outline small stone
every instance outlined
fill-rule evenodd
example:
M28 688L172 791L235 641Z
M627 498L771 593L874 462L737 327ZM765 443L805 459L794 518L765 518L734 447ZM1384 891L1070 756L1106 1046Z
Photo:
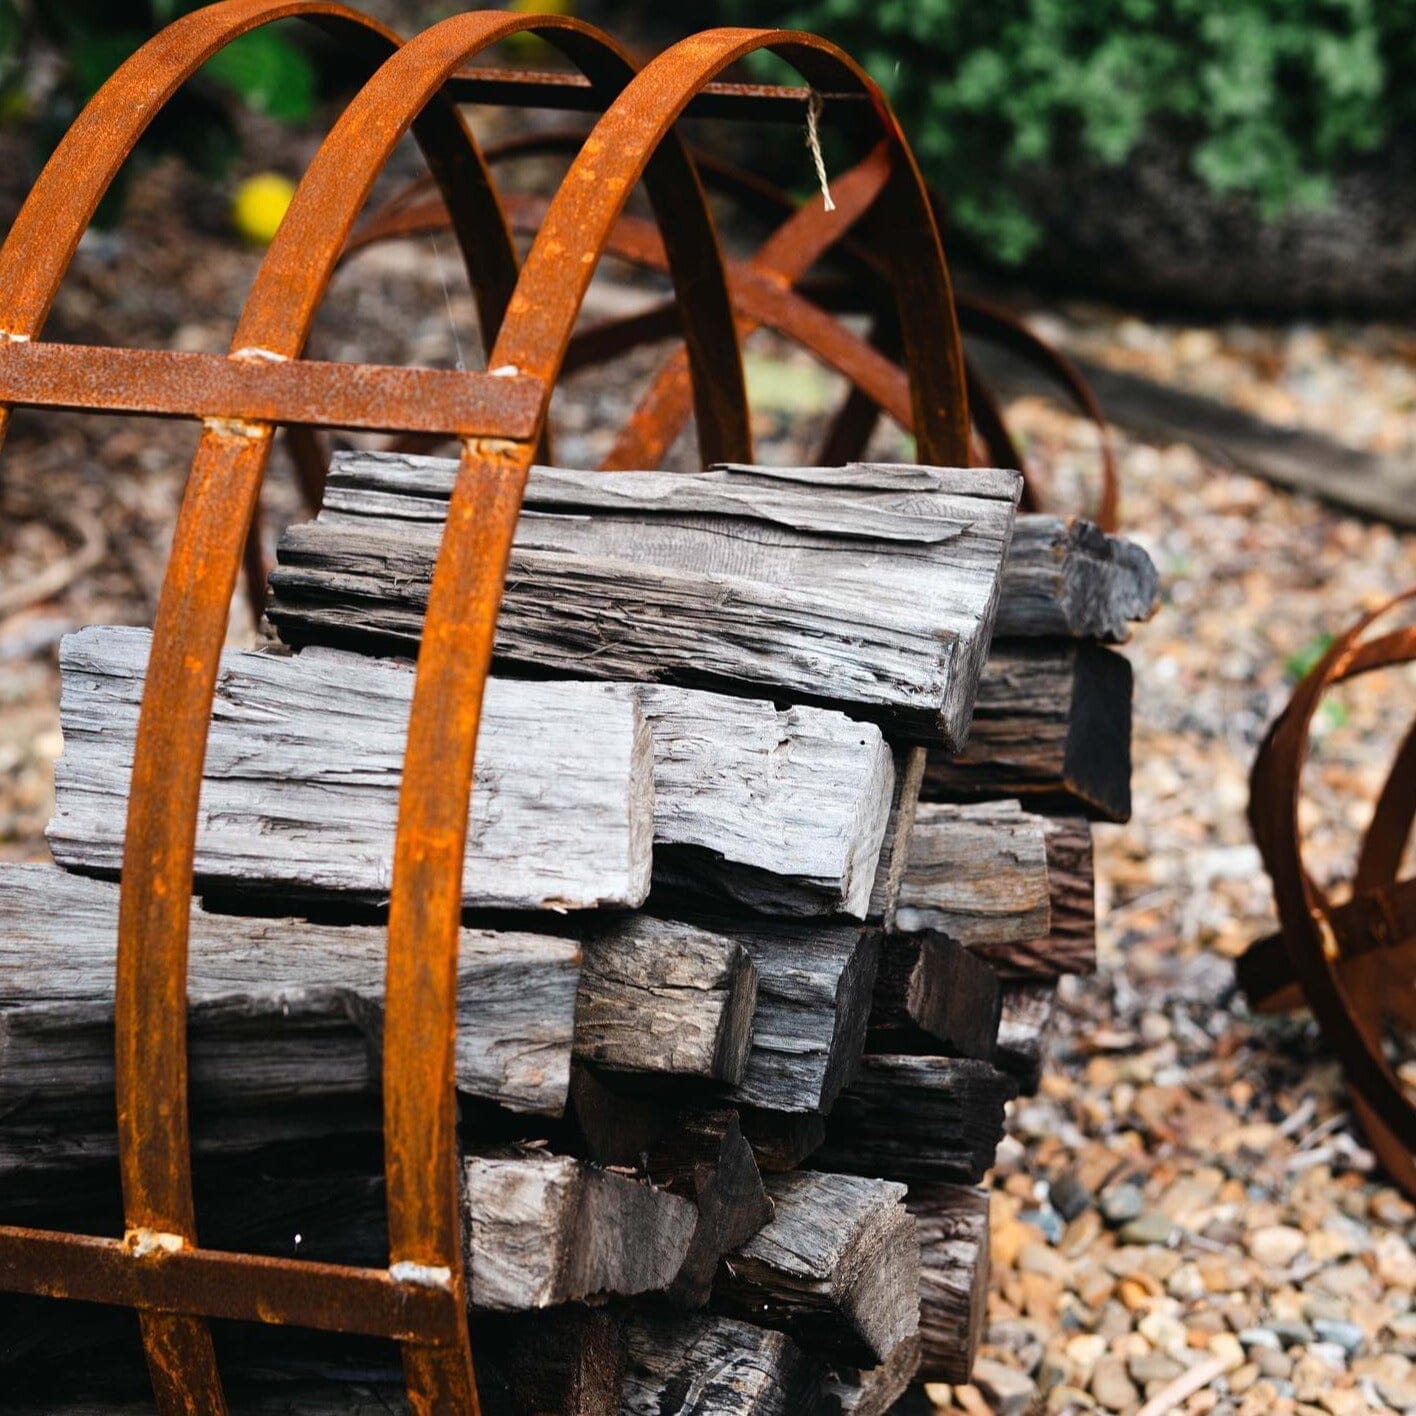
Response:
M1330 1266L1313 1277L1311 1284L1325 1292L1336 1296L1350 1298L1368 1293L1373 1287L1372 1276L1360 1260L1351 1260L1347 1262Z
M1282 1344L1278 1335L1271 1327L1250 1327L1242 1330L1237 1334L1239 1342L1247 1349L1257 1347L1265 1347L1275 1350L1281 1350Z
M1322 1341L1312 1343L1307 1350L1309 1355L1316 1358L1335 1370L1344 1370L1347 1364L1347 1354L1341 1345L1334 1342Z
M1318 1404L1333 1416L1364 1416L1369 1411L1369 1407L1360 1392L1353 1388L1339 1388L1330 1386L1322 1391L1317 1398Z
M1058 1176L1050 1185L1050 1203L1068 1224L1092 1206L1092 1195L1075 1171L1069 1170Z
M1168 1382L1173 1380L1185 1370L1184 1364L1162 1352L1152 1350L1129 1358L1127 1365L1128 1372L1132 1379L1144 1386L1152 1382Z
M1277 1380L1287 1380L1292 1373L1293 1361L1286 1353L1276 1348L1258 1347L1251 1350L1251 1356L1265 1378Z
M1314 1340L1314 1333L1307 1323L1296 1320L1274 1319L1262 1325L1278 1338L1280 1346L1285 1349L1295 1346L1305 1346Z
M1030 1224L1039 1230L1050 1244L1056 1244L1060 1241L1065 1230L1065 1223L1062 1216L1049 1204L1044 1208L1025 1211L1018 1217L1024 1222Z
M972 1373L972 1381L997 1416L1021 1416L1031 1408L1038 1396L1037 1386L1030 1378L1008 1366L979 1356L975 1361Z
M1214 1335L1208 1343L1208 1349L1211 1355L1222 1360L1225 1364L1226 1371L1236 1370L1245 1363L1245 1352L1238 1339L1231 1333L1225 1332Z
M1136 1245L1167 1244L1170 1240L1174 1230L1173 1222L1166 1216L1156 1211L1149 1211L1122 1225L1117 1233L1121 1244Z
M1304 1297L1302 1304L1302 1314L1309 1323L1320 1321L1347 1321L1349 1313L1349 1304L1344 1300L1319 1294L1311 1294Z
M1140 1186L1129 1182L1111 1188L1101 1196L1099 1207L1106 1222L1114 1227L1125 1224L1139 1217L1144 1209L1144 1195Z
M1130 1379L1122 1362L1117 1357L1107 1356L1097 1362L1091 1378L1090 1391L1099 1404L1110 1411L1121 1412L1137 1404L1140 1400L1140 1392Z
M1396 1228L1402 1228L1416 1220L1416 1208L1394 1189L1383 1189L1371 1197L1369 1212L1374 1219L1383 1224Z
M1173 1352L1184 1349L1187 1344L1187 1333L1185 1324L1175 1317L1159 1312L1150 1312L1136 1325L1142 1335L1158 1349Z
M1358 1352L1364 1344L1365 1336L1361 1328L1354 1323L1323 1318L1315 1318L1312 1325L1315 1333L1323 1342L1336 1344L1341 1347L1346 1355L1350 1357Z
M1107 1340L1098 1334L1084 1333L1071 1338L1066 1344L1064 1351L1067 1360L1080 1383L1084 1384L1098 1361L1107 1353Z
M1023 1273L1037 1274L1064 1281L1070 1274L1070 1266L1062 1256L1046 1245L1034 1242L1024 1247L1019 1256L1017 1266Z
M1061 1252L1068 1258L1077 1258L1086 1252L1103 1230L1103 1220L1094 1208L1086 1208L1068 1224L1059 1246Z
M1227 1377L1230 1393L1237 1396L1243 1394L1258 1381L1262 1372L1256 1362L1248 1362L1231 1372Z
M1416 1288L1416 1251L1399 1234L1381 1235L1375 1242L1374 1249L1378 1276L1390 1287Z
M1307 1239L1301 1230L1285 1225L1270 1225L1254 1230L1248 1237L1246 1247L1254 1259L1269 1268L1285 1268L1307 1249Z
M1047 1395L1047 1409L1051 1412L1073 1411L1077 1409L1094 1410L1097 1404L1088 1393L1072 1386L1062 1385L1052 1389Z

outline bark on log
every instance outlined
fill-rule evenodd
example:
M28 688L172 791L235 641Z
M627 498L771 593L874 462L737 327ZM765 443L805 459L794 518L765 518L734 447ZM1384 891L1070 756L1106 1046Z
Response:
M1002 1012L995 1063L1016 1078L1022 1095L1035 1095L1040 1083L1050 1045L1057 999L1057 982L1050 980L1014 980L1004 985Z
M516 826L536 850L559 853L578 828L583 836L571 857L593 861L626 834L595 811L627 810L605 790L583 801L575 794L583 777L596 784L614 765L590 762L611 720L633 713L621 700L635 700L652 732L652 803L655 882L779 914L866 914L894 790L894 767L879 729L830 712L655 685L599 687L493 681L479 751L468 874L468 905L539 903L485 895L502 880L507 831ZM303 892L346 890L377 898L386 893L411 678L399 665L318 649L292 658L247 654L226 655L207 762L198 865L207 878ZM63 654L66 751L58 772L59 810L49 834L61 864L115 873L120 863L122 814L149 634L99 627L65 639ZM646 850L642 800L634 797L633 847ZM519 705L515 731L497 724L508 703Z
M911 1183L906 1205L917 1220L921 1246L920 1323L921 1355L919 1375L924 1381L967 1382L985 1326L990 1275L989 1221L989 1191L941 1183Z
M906 1188L883 1180L801 1171L768 1178L766 1185L775 1207L771 1223L720 1264L711 1299L715 1310L789 1332L805 1350L833 1362L851 1366L875 1366L918 1328L919 1251L915 1225L902 1203Z
M770 696L840 706L925 742L962 743L995 613L1019 482L1010 472L859 465L840 469L730 468L697 474L589 473L537 468L531 476L498 628L497 654L505 662L590 676L766 691ZM319 519L286 531L272 578L271 619L288 643L351 642L406 652L417 640L456 463L447 460L354 453L336 459Z
M894 928L901 933L936 931L973 950L1045 938L1051 926L1045 828L1043 818L1025 813L1016 800L962 804L922 803L917 811L907 867L901 888Z
M413 675L403 669L338 654L296 659L249 652L224 653L206 759L196 854L196 879L283 900L339 893L377 902L387 898ZM652 850L654 751L648 723L630 694L608 686L492 681L487 688L462 887L468 907L583 909L602 905L637 906L648 896ZM47 832L55 858L65 868L116 877L121 866L133 745L151 634L142 630L102 627L67 636L61 648L63 756L56 765L56 812Z
M995 632L996 638L1071 638L1123 642L1130 637L1130 623L1150 619L1159 605L1159 574L1143 547L1124 538L1103 533L1094 523L1078 518L1026 513L1017 517L1003 577L1003 589Z
M611 1071L674 1074L718 1079L734 1085L742 1080L749 1056L752 1022L758 995L758 974L750 956L737 940L684 924L638 915L593 931L586 939L575 1025L575 1056Z
M671 1316L640 1312L627 1323L628 1361L621 1397L620 1416L829 1416L833 1408L823 1389L824 1374L820 1364L805 1355L789 1336L728 1318L694 1314Z
M992 1058L997 1041L1001 1010L1001 992L998 978L989 965L954 940L935 932L884 936L866 1043L868 1053L937 1053L957 1057Z
M981 682L968 747L959 754L931 753L923 793L925 800L972 800L1017 796L1034 809L1116 822L1129 820L1132 669L1122 655L1085 641L1012 640L995 642Z
M757 1164L734 1111L683 1112L676 1126L648 1156L647 1172L652 1182L692 1200L697 1208L697 1222L687 1256L668 1292L669 1300L686 1308L700 1308L707 1304L720 1258L747 1243L771 1218L772 1208Z
M855 1081L839 1098L827 1122L825 1143L812 1160L822 1168L853 1174L878 1175L909 1182L936 1180L977 1183L992 1165L996 1148L1003 1135L1005 1104L1017 1094L1016 1081L990 1063L981 1060L893 1054L867 1054Z

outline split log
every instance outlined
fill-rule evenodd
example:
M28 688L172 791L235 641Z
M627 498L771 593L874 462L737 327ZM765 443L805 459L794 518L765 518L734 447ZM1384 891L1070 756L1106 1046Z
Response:
M921 1247L920 1325L921 1353L919 1376L926 1381L967 1382L985 1328L990 1271L988 1190L940 1183L912 1183L906 1205L917 1221Z
M1003 1135L1005 1104L1018 1093L1014 1079L986 1061L900 1054L866 1054L855 1082L841 1094L826 1124L826 1142L813 1160L823 1168L853 1174L878 1175L909 1182L936 1180L976 1183L993 1164L996 1148Z
M724 1093L734 1103L781 1112L829 1112L841 1090L855 1074L863 1048L880 950L878 933L851 926L809 927L742 923L730 931L751 956L758 973L758 1007L753 1019L751 1046L743 1079Z
M1045 840L1050 903L1051 930L1039 939L1010 941L980 947L978 951L1004 979L1055 979L1065 975L1094 973L1096 965L1095 885L1091 823L1081 816L1042 816Z
M684 1307L698 1308L707 1304L720 1258L743 1245L769 1221L773 1210L751 1149L742 1132L736 1111L683 1112L674 1130L648 1155L647 1170L650 1179L670 1192L692 1199L699 1215L687 1256L668 1292L670 1300Z
M666 1289L673 1281L688 1254L696 1225L694 1204L643 1181L566 1157L533 1150L516 1155L467 1158L463 1164L463 1215L469 1294L472 1305L506 1312L547 1307L600 1294L633 1294Z
M1012 980L1004 986L1002 1011L995 1062L1001 1068L1016 1077L1021 1095L1034 1095L1040 1083L1051 1039L1057 996L1056 980Z
M509 1315L479 1315L472 1328L477 1383L483 1416L617 1416L621 1388L627 1365L627 1344L620 1316L601 1309L572 1304L541 1313Z
M1016 800L960 804L922 803L917 811L894 927L900 932L937 931L973 950L1045 938L1051 926L1045 829L1043 818L1024 813Z
M914 1333L895 1347L881 1364L866 1369L836 1368L828 1377L825 1390L837 1401L842 1416L886 1416L908 1389L919 1368L921 1351L920 1334Z
M737 940L684 924L638 915L593 932L586 940L575 1026L575 1056L613 1071L678 1074L741 1082L747 1065L753 1016L757 1004L758 974L750 955Z
M821 1113L785 1113L746 1107L740 1113L741 1125L762 1173L783 1173L797 1169L821 1146L825 1138L825 1119Z
M727 1318L693 1314L669 1316L639 1312L627 1324L628 1362L621 1397L620 1416L829 1416L833 1409L823 1390L823 1370L785 1334Z
M503 662L602 678L673 682L842 707L920 741L962 744L993 622L1019 483L1012 472L858 465L831 469L722 468L698 474L592 473L537 468L530 477L498 628L496 652ZM289 643L342 643L407 652L418 639L456 462L351 452L335 459L319 519L290 528L281 539L269 615Z
M1149 620L1159 605L1159 574L1148 553L1135 542L1103 533L1092 521L1028 513L1017 517L1003 577L1003 586L995 632L996 638L1069 638L1122 642L1129 638L1131 622Z
M869 1053L935 1052L957 1057L992 1058L997 1041L1001 1010L1001 991L996 973L981 959L945 935L930 933L884 935L866 1043Z
M771 1222L720 1265L711 1300L715 1310L789 1332L805 1350L838 1364L874 1367L918 1328L919 1252L915 1224L903 1205L904 1186L880 1180L802 1171L772 1177L765 1182L775 1208Z
M506 897L505 856L520 842L551 859L579 836L570 864L633 847L638 895L647 847L643 796L652 796L655 882L781 914L866 914L895 786L892 759L878 728L830 712L655 685L610 687L492 680L479 750L465 891L467 905L556 903L555 896ZM345 891L380 899L387 891L411 679L404 666L318 649L292 658L250 653L225 655L206 766L197 871L202 878L267 890ZM63 650L65 754L58 771L59 809L49 835L58 859L69 867L115 873L121 862L121 824L149 635L144 631L101 628L68 637ZM594 764L611 722L631 716L635 701L652 731L652 792L638 760L629 830L621 821L632 803L612 797L616 759ZM597 793L582 800L582 777Z
M205 767L195 866L197 880L286 900L334 893L378 902L387 898L413 675L403 669L340 655L297 659L250 652L223 653ZM464 868L463 899L467 906L562 909L640 905L648 893L652 845L654 753L650 730L632 695L607 686L493 681L487 687ZM47 833L56 860L68 869L116 877L121 867L134 738L151 635L142 630L97 627L66 637L61 648L63 756L56 765L56 812Z
M927 752L921 746L895 748L895 787L866 917L871 923L887 929L893 927L902 883L907 865L915 820L927 762Z
M1129 820L1132 677L1131 663L1119 654L1086 641L1012 640L995 642L980 685L968 747L960 754L931 753L923 793L926 800L971 800L1018 796L1034 809L1116 822Z

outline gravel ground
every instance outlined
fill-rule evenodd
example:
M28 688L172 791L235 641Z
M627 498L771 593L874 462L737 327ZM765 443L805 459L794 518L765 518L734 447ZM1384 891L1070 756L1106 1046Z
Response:
M1125 523L1161 566L1165 604L1127 649L1137 669L1134 822L1098 831L1100 966L1095 977L1067 982L1051 1067L1039 1098L1017 1105L995 1177L994 1289L988 1347L974 1387L930 1389L944 1409L1082 1409L1265 1413L1416 1409L1416 1212L1381 1177L1351 1123L1338 1071L1304 1022L1251 1019L1231 988L1231 958L1273 923L1271 899L1244 821L1247 765L1300 660L1357 613L1416 579L1416 541L1207 465L1192 449L1121 443ZM0 480L0 858L42 859L58 737L56 637L78 623L148 621L194 432L186 425L26 415L15 420ZM1108 361L1228 399L1275 421L1313 426L1374 451L1416 451L1416 331L1168 327L1081 307L1034 312L1038 329ZM257 260L223 235L218 208L181 173L162 167L141 181L122 233L85 242L49 327L52 337L221 350ZM478 351L449 252L424 248L371 255L337 281L311 350L319 356L444 364ZM1309 863L1320 877L1340 881L1413 700L1416 676L1395 671L1333 695L1310 771ZM748 360L763 461L801 456L839 382L760 336ZM556 399L561 460L592 464L650 358L575 382ZM1039 399L1010 409L1030 454L1074 496L1092 467L1093 431ZM18 608L25 587L71 555L79 572L62 592ZM621 276L596 288L597 308L629 309L650 285ZM275 523L297 512L287 468L275 466L268 494ZM877 450L906 456L905 440L885 429ZM232 635L251 633L238 609Z

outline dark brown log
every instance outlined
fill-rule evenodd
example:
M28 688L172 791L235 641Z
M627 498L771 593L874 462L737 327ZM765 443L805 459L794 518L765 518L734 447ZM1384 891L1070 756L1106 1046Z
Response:
M1003 1004L995 1063L1015 1077L1022 1095L1034 1095L1040 1083L1051 1039L1058 985L1052 980L1012 980L1004 985Z
M831 1416L835 1408L823 1390L824 1370L786 1335L729 1318L696 1314L666 1315L645 1313L636 1314L627 1323L628 1363L621 1395L620 1416Z
M782 1173L797 1169L821 1146L825 1138L825 1118L819 1113L783 1113L747 1107L740 1113L742 1126L761 1171L765 1173Z
M1032 514L1018 516L1005 567L996 638L1074 638L1121 642L1130 637L1130 623L1150 619L1159 605L1159 577L1155 566L1142 546L1123 538L1107 535L1086 519Z
M921 1354L919 1376L926 1381L967 1382L985 1326L990 1272L989 1225L989 1193L985 1190L948 1184L911 1183L906 1205L917 1220L921 1246L920 1324Z
M627 1344L621 1316L609 1311L572 1304L542 1313L479 1317L472 1327L479 1393L484 1416L617 1416L627 1361Z
M592 931L585 942L575 1030L575 1056L610 1071L674 1074L715 1078L734 1085L742 1080L748 1059L753 1015L757 1005L758 975L750 956L737 940L687 925L641 915Z
M773 1211L760 1172L734 1110L683 1112L676 1127L648 1154L647 1172L654 1183L694 1201L698 1217L689 1251L668 1293L670 1301L693 1309L707 1304L720 1258L743 1245L767 1223Z
M1132 669L1123 656L1089 642L1008 640L995 642L980 686L968 747L960 754L931 753L923 794L926 800L972 800L1018 796L1032 809L1116 822L1129 820Z
M892 1054L867 1054L855 1081L839 1098L827 1121L826 1142L812 1160L819 1167L854 1174L878 1175L908 1182L934 1180L976 1183L992 1165L996 1148L1003 1134L1005 1104L1017 1094L1015 1080L985 1060Z
M842 1416L886 1416L905 1393L919 1368L921 1347L919 1334L915 1333L901 1341L880 1364L869 1368L835 1368L828 1377L825 1390L838 1402Z
M1053 979L1070 974L1090 974L1096 970L1095 886L1091 823L1081 816L1043 816L1052 927L1044 938L982 946L978 951L1003 978Z
M973 950L1044 938L1051 927L1049 887L1044 819L1024 812L1016 801L992 801L964 804L921 803L917 811L894 927L900 932L936 931Z
M919 1254L915 1226L903 1204L904 1186L874 1179L802 1171L768 1177L766 1185L775 1208L771 1222L720 1265L711 1300L715 1310L787 1331L807 1351L843 1365L872 1366L881 1362L918 1327Z
M991 1058L997 1041L1001 1006L1000 982L990 966L964 947L942 934L928 933L885 935L866 1043L869 1053L925 1052L960 1057Z
M533 472L498 627L497 653L503 662L582 675L767 692L771 697L838 706L923 741L961 744L992 627L1018 483L1012 473L864 465L838 469L725 468L701 474ZM452 461L355 453L336 459L319 520L291 528L281 540L269 616L288 643L341 642L407 652L417 639L456 464Z

